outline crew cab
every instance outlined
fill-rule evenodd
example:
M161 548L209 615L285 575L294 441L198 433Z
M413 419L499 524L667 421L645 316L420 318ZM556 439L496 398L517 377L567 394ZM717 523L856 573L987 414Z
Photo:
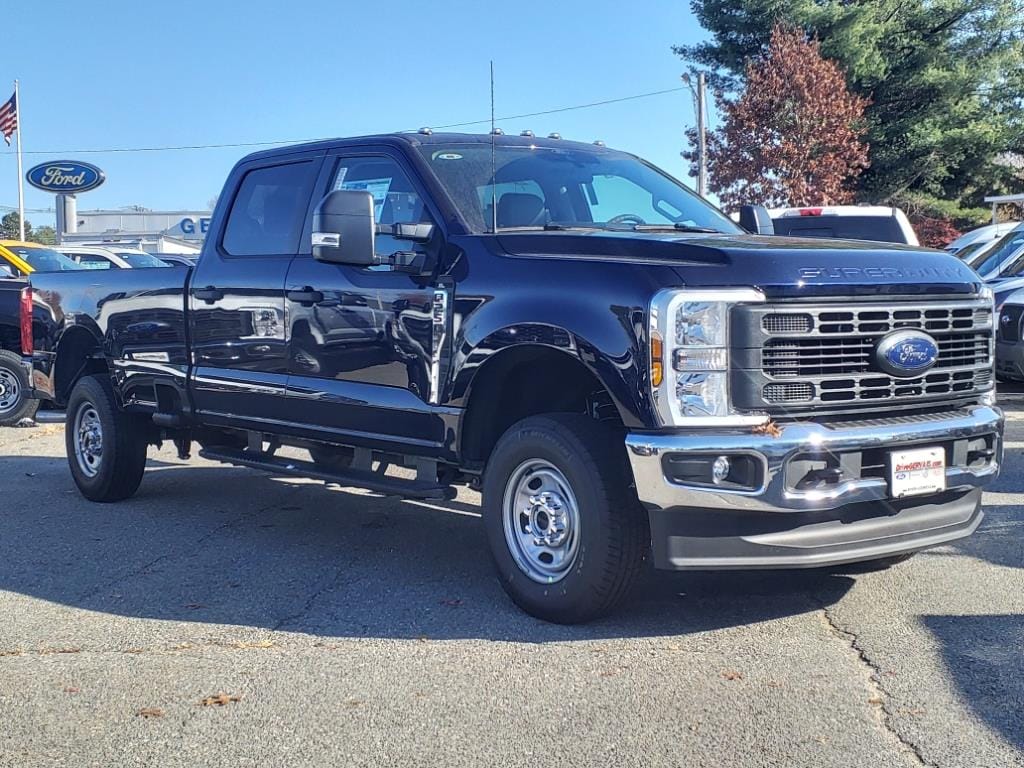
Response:
M483 523L501 584L518 606L543 619L577 623L605 613L621 601L646 560L663 569L810 568L866 561L880 565L972 534L982 520L981 489L999 471L1003 419L993 400L993 298L974 272L949 254L908 246L751 235L672 178L635 156L602 146L529 136L441 134L427 131L320 142L260 152L242 159L228 177L196 267L33 275L32 291L51 311L31 328L33 381L39 395L67 405L67 455L72 478L86 498L107 503L131 497L142 480L148 446L172 439L184 457L198 441L202 455L219 461L418 498L450 499L459 483L482 489ZM309 461L278 455L282 446L308 450Z

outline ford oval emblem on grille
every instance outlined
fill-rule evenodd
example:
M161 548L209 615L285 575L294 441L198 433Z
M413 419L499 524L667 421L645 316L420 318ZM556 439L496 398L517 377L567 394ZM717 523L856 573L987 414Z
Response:
M875 350L876 363L881 370L896 377L909 378L923 374L935 364L939 355L938 345L931 336L921 331L903 330L888 334L879 341Z

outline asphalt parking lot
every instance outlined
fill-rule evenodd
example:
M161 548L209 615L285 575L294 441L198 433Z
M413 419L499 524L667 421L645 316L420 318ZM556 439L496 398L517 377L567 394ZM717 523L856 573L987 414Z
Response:
M78 497L65 465L61 424L0 431L3 524L0 530L0 766L344 765L871 766L1024 766L1024 401L1011 407L1005 469L986 499L987 519L978 535L879 573L809 572L646 576L624 611L584 628L546 625L513 608L492 576L474 493L444 505L407 502L214 464L197 458L179 462L170 446L153 453L140 494L124 504L93 505Z

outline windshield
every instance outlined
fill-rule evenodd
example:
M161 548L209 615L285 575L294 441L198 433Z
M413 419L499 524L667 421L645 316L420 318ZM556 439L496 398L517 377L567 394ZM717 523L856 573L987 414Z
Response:
M79 265L63 254L51 249L43 247L15 246L7 246L7 248L28 263L34 271L41 272L72 271L82 269Z
M116 254L127 262L133 268L164 267L168 266L165 262L154 256L148 253L129 251L115 251Z
M1019 248L1024 245L1024 227L1018 227L1008 233L991 245L977 261L970 265L983 277L995 272L1003 261L1010 256Z
M731 220L676 181L634 157L609 150L505 145L494 147L494 182L492 186L491 145L485 144L422 145L419 149L473 231L479 233L492 231L495 219L498 229L555 229L572 227L630 229L653 226L658 228L720 232L734 234L744 232Z

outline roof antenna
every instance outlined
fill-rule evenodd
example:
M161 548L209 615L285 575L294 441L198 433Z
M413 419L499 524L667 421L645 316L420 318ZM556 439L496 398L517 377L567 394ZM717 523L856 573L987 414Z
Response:
M495 139L496 134L495 129L495 101L494 78L494 64L492 59L490 62L490 91L491 113L491 129L490 133L491 153L491 193L492 233L497 233L496 183Z

